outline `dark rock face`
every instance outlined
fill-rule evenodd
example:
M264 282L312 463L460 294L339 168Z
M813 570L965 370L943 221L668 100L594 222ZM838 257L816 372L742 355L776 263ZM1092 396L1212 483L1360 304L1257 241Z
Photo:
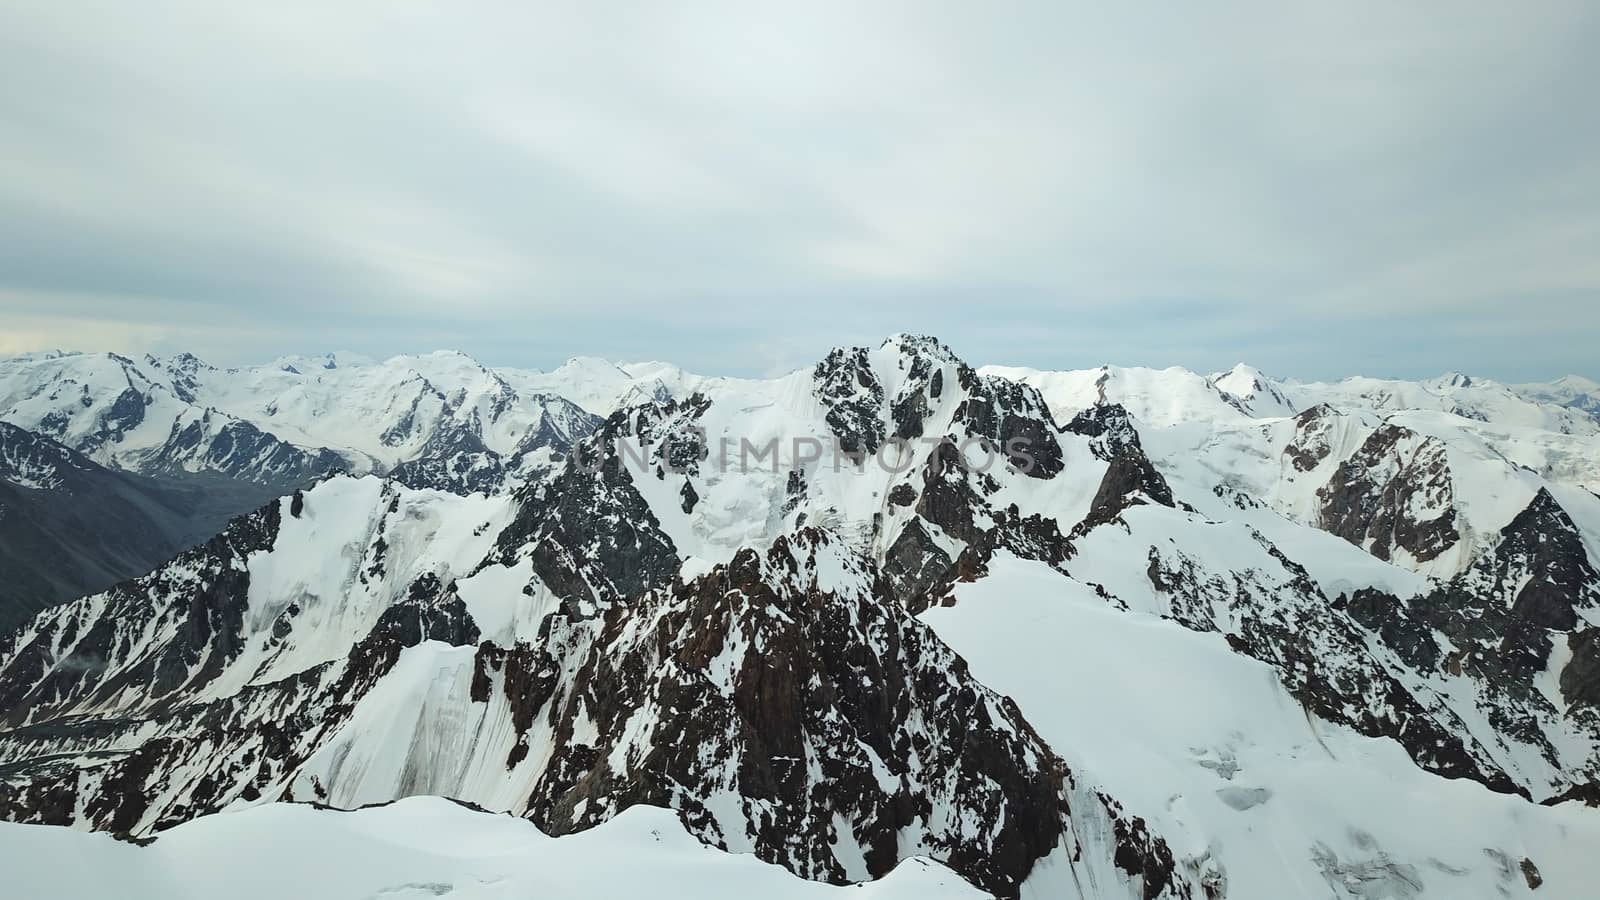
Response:
M1170 487L1145 454L1136 448L1128 448L1111 459L1085 519L1079 528L1085 530L1110 522L1131 505L1152 501L1164 506L1175 506Z
M1320 490L1322 527L1384 560L1392 559L1396 550L1403 549L1418 561L1432 560L1461 539L1455 525L1454 493L1443 444L1435 438L1421 436L1402 427L1387 423L1374 431L1354 455L1341 464L1328 484Z
M1590 683L1592 628L1579 629L1579 610L1600 610L1600 577L1590 563L1578 529L1556 500L1542 488L1529 505L1502 530L1497 544L1466 571L1417 603L1420 616L1458 648L1449 665L1481 682L1489 717L1497 729L1539 749L1557 765L1560 759L1546 736L1550 723L1563 717L1533 683L1548 667L1555 640L1566 640L1577 653L1559 677L1565 693L1569 685L1573 692L1566 715L1600 730L1600 708L1592 704Z
M1082 535L1096 527L1113 521L1130 506L1151 502L1170 507L1176 504L1170 486L1145 453L1137 432L1126 410L1118 404L1098 404L1079 413L1066 428L1068 432L1091 438L1090 449L1094 456L1109 463L1085 519L1074 528L1074 535Z
M1535 890L1542 886L1543 882L1543 878L1536 865L1529 858L1523 858L1519 866L1529 890Z
M1091 449L1101 460L1109 460L1132 448L1142 449L1137 432L1126 409L1118 403L1099 403L1078 413L1064 429L1068 432L1092 439Z
M1572 658L1560 674L1559 684L1563 699L1571 707L1600 710L1600 629L1589 627L1570 633L1567 638L1568 647Z
M921 437L924 430L924 421L930 415L931 389L931 377L934 371L934 362L926 355L912 356L905 383L891 405L891 418L894 428L893 435L903 441ZM942 375L942 368L937 371Z
M121 434L133 429L143 422L146 413L147 401L139 391L131 386L120 394L101 420L101 441L119 439Z
M1142 897L1146 900L1154 900L1174 882L1175 860L1165 840L1152 834L1143 818L1125 815L1119 803L1101 793L1100 800L1113 815L1113 831L1116 848L1114 859L1116 865L1131 876L1142 880L1144 887Z
M520 512L498 539L500 559L508 562L524 552L532 558L535 574L560 597L589 601L627 597L670 582L680 563L675 547L633 482L634 474L617 449L624 439L658 433L663 422L684 409L676 400L613 414L594 436L582 442L572 458L547 480L532 483L519 494Z
M814 395L828 407L826 418L843 453L876 453L887 434L879 414L885 401L883 386L872 369L867 348L836 348L813 369Z
M1512 596L1511 615L1532 625L1553 630L1572 630L1578 623L1578 610L1600 605L1600 574L1593 568L1576 525L1548 491L1541 489L1528 506L1501 531L1501 540L1492 557L1493 595L1504 597L1513 589L1513 578L1522 585Z
M929 534L921 519L912 519L904 528L886 553L882 571L896 597L901 603L913 608L926 603L937 585L944 580L956 562Z
M1382 641L1409 665L1421 671L1437 671L1443 654L1433 631L1410 606L1391 594L1371 588L1363 588L1356 591L1348 600L1346 608L1353 619L1367 629L1376 632Z
M968 469L958 448L947 441L936 446L923 468L923 483L915 509L921 517L938 526L948 535L968 544L978 541L989 526L990 519L984 497L998 488L993 478Z
M439 641L456 646L475 645L480 640L480 633L465 604L456 592L454 584L442 585L437 576L429 573L418 578L411 586L405 599L388 606L371 632L375 636L390 638L403 647L414 646L424 641Z
M955 420L965 424L968 435L986 441L992 453L1010 460L1013 466L1033 478L1048 479L1060 474L1064 465L1064 452L1056 435L1060 429L1037 390L1027 385L994 377L982 376L963 365L958 370L958 379L969 395L956 410Z
M554 638L538 649L492 650L481 662L484 691L502 690L527 713L518 728L543 718L557 736L557 747L529 805L529 816L554 835L587 828L638 802L677 807L687 826L713 845L752 843L758 856L809 878L844 883L851 874L829 848L838 841L859 843L871 876L881 876L896 864L901 842L924 848L988 891L1015 897L1022 878L1065 837L1065 768L1022 721L1014 706L971 681L962 662L906 611L874 587L875 575L842 556L849 584L822 583L817 556L840 553L826 534L808 530L780 540L764 555L747 550L698 581L653 592L585 619L559 614L545 625ZM755 802L742 820L704 805L717 790L731 790ZM530 681L512 672L574 672L567 681ZM582 714L591 718L597 737L577 738L572 725ZM626 727L639 714L655 723L643 731Z

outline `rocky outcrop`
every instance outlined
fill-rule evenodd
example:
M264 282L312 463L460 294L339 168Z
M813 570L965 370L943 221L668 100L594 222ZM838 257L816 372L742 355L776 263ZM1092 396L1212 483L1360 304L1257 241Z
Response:
M1334 453L1334 438L1339 426L1340 413L1326 404L1318 404L1294 415L1295 430L1293 437L1285 447L1283 455L1295 471L1302 473L1310 472L1321 466Z
M1082 410L1065 427L1066 431L1091 439L1091 449L1097 458L1109 460L1129 449L1140 447L1138 433L1127 410L1119 404L1101 402Z
M880 579L824 531L804 530L760 553L748 550L699 580L659 590L585 619L561 614L546 623L543 647L479 652L480 703L499 690L522 711L517 728L555 734L556 744L530 801L528 815L554 835L589 827L638 802L678 808L686 826L712 845L752 851L805 877L839 883L883 875L908 853L930 853L991 893L1013 897L1036 861L1071 839L1071 813L1064 796L1071 776L1010 703L973 681L961 660L884 591ZM1168 884L1152 871L1145 896L1158 897ZM527 672L570 673L568 677L528 680ZM734 806L714 799L742 797Z
M1174 548L1151 547L1148 577L1179 623L1199 631L1220 631L1235 650L1274 666L1285 688L1318 718L1346 725L1368 736L1392 738L1405 747L1419 766L1450 778L1470 778L1504 794L1525 791L1497 764L1493 752L1478 741L1449 708L1430 693L1413 692L1402 678L1412 670L1397 661L1389 662L1368 652L1361 630L1338 605L1328 603L1306 572L1257 535L1275 566L1214 573L1204 562Z
M1321 501L1321 527L1365 549L1380 559L1389 560L1402 551L1422 563L1435 558L1459 541L1451 476L1443 442L1386 422L1372 433L1356 453L1342 463L1318 495ZM1316 456L1310 446L1298 458L1307 461Z
M1542 489L1522 512L1503 528L1495 545L1464 572L1417 602L1418 615L1456 648L1448 661L1449 670L1467 675L1479 683L1480 704L1496 728L1539 750L1553 765L1571 770L1575 761L1562 759L1552 738L1557 722L1600 736L1600 707L1595 707L1590 682L1592 631L1579 614L1600 612L1600 575L1591 564L1578 528L1550 493ZM1557 710L1536 683L1548 669L1557 640L1567 644L1574 654L1557 676L1569 709ZM1600 772L1600 760L1589 759L1585 764Z
M880 415L885 399L884 389L872 368L867 348L836 348L813 368L814 394L827 408L826 418L842 452L849 454L873 454L887 435Z
M499 560L509 562L522 555L531 558L535 574L557 595L574 600L593 601L627 597L670 582L679 565L677 550L633 482L636 474L619 452L619 442L651 431L661 420L679 409L677 401L612 414L595 434L575 448L574 458L546 480L531 483L520 494L520 512L498 538Z
M1098 404L1079 413L1066 427L1069 432L1090 438L1090 449L1096 457L1108 463L1085 518L1073 529L1076 536L1114 520L1128 507L1148 502L1173 507L1176 503L1169 485L1144 451L1136 428L1126 410L1118 404Z

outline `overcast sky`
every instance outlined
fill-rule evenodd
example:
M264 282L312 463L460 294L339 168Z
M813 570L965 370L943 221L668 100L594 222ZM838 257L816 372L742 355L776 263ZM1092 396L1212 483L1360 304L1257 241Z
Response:
M834 344L874 343L895 330L935 332L969 360L1065 369L1111 363L1219 370L1243 360L1285 376L1434 375L1450 368L1515 381L1600 372L1600 14L1594 1L1083 3L771 3L287 2L0 0L0 353L49 348L196 353L223 364L344 348L375 356L454 347L492 364L549 367L574 354L667 359L698 371L760 375L809 364Z

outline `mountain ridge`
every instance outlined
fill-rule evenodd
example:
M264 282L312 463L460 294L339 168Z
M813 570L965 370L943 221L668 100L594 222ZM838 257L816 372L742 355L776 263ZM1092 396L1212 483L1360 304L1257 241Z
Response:
M458 491L369 474L332 474L235 521L228 531L147 576L45 612L0 642L0 817L151 836L207 813L295 798L346 808L431 792L528 817L554 835L597 827L633 805L667 806L700 841L836 884L877 877L905 858L927 855L996 896L1248 897L1323 882L1334 896L1495 897L1517 890L1516 861L1529 860L1556 894L1598 876L1579 851L1600 826L1576 801L1600 781L1599 497L1587 489L1596 437L1464 416L1459 409L1526 415L1494 386L1452 383L1451 409L1394 407L1425 392L1342 391L1287 415L1256 415L1247 400L1192 372L1100 369L1054 377L969 366L935 338L897 335L875 347L837 348L813 366L776 379L710 379L645 364L590 393L623 399L565 452L489 491ZM1462 810L1461 820L1430 835L1396 831L1385 789ZM450 357L450 370L525 396L532 388ZM728 440L770 450L754 462L717 454ZM1213 672L1216 693L1187 693L1177 682ZM1271 850L1251 836L1266 826L1294 838ZM1155 743L1121 744L1130 728ZM1324 805L1323 793L1366 799Z

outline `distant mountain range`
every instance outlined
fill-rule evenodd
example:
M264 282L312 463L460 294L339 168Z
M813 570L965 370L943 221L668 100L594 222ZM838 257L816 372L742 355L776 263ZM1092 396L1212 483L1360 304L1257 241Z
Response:
M1112 367L1060 372L969 365L933 337L897 334L877 347L838 347L812 367L775 379L709 378L666 365L576 359L549 373L493 369L454 352L374 361L335 355L223 370L195 359L35 353L0 367L0 570L16 629L0 639L0 818L200 843L227 811L292 799L345 810L430 794L526 818L559 842L637 841L646 814L724 852L749 853L812 882L917 884L906 864L994 897L1375 898L1582 897L1600 876L1600 530L1600 386L1573 376L1543 385L1506 385L1456 374L1426 381L1291 382L1242 365L1222 374ZM325 828L283 816L252 808L235 819L256 828ZM404 821L403 805L361 813L362 828Z

